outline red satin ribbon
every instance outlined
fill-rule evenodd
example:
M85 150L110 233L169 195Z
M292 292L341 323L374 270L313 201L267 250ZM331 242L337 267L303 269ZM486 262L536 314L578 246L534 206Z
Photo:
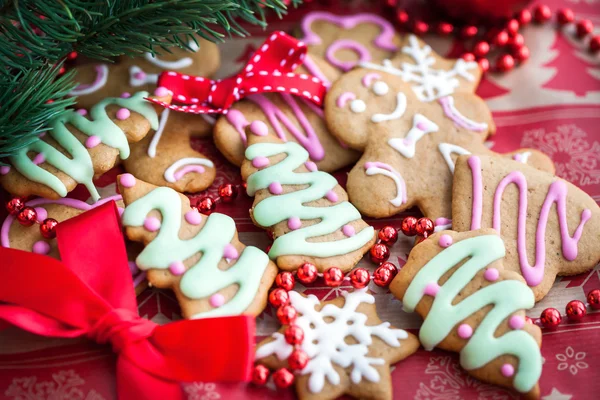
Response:
M226 114L229 107L236 101L248 95L269 92L288 93L306 98L317 105L322 105L326 90L326 86L318 78L305 74L296 74L292 72L303 62L307 50L304 43L280 31L272 34L251 57L249 61L239 74L222 80L211 80L206 78L182 74L171 71L161 73L158 80L158 85L166 88L173 92L173 100L184 105L169 104L149 97L147 100L173 110L194 114L213 113Z
M127 262L127 256L118 220L118 212L114 202L109 202L57 226L58 245L63 262L44 256L12 249L0 248L0 303L0 319L33 333L51 337L71 338L85 336L100 343L110 343L117 354L117 386L119 399L182 399L181 381L248 381L252 370L255 324L251 316L225 317L178 321L162 326L138 316L133 285Z

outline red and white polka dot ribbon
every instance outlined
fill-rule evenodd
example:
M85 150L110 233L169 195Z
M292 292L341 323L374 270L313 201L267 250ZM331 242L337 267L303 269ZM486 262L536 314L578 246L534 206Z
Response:
M292 73L296 68L302 64L307 50L304 43L283 32L279 31L272 34L251 57L249 61L239 74L220 80L211 80L206 78L182 74L171 71L163 72L158 79L158 86L168 88L173 94L173 101L179 104L170 104L154 99L147 100L176 111L196 114L211 113L227 114L227 109L235 102L250 94L270 92L287 93L306 98L319 106L322 104L327 87L318 79L310 75Z

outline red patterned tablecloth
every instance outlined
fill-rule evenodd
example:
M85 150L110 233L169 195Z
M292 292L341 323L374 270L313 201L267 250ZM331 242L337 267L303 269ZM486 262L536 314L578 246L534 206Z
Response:
M507 151L520 147L538 148L550 156L556 164L558 175L574 183L600 202L600 56L586 52L586 44L574 39L572 26L567 26L562 32L548 24L525 28L524 35L531 50L531 58L526 65L504 75L487 75L478 91L493 111L499 131L488 144L498 151ZM0 399L78 399L95 400L115 398L114 357L108 348L83 341L46 340L11 328L0 332ZM563 323L557 331L544 331L542 352L544 357L541 391L543 400L582 400L600 398L600 312L592 312L581 323ZM497 399L518 398L515 394L470 378L458 366L456 355L440 351L421 351L396 365L392 372L395 398L424 400ZM190 399L202 400L244 398L253 399L280 399L295 398L291 391L276 390L271 384L264 388L208 383L197 383L184 386ZM555 307L562 311L569 300L578 299L585 301L585 293L594 288L600 288L600 267L583 275L558 280L548 296L527 314L536 319L545 307ZM165 322L180 318L177 302L170 292L148 289L138 297L140 314L157 322ZM233 205L220 205L218 210L236 218L243 242L265 248L269 238L253 226L247 213L252 201L243 194ZM222 45L223 68L219 75L225 76L237 70L252 50L264 40L264 32L256 31L252 38L233 40ZM381 318L403 328L416 329L421 322L417 316L403 313L399 302L385 289L372 285ZM224 160L209 141L196 141L196 147L212 157L219 170L213 189L225 182L240 182L239 171ZM554 9L564 6L572 7L578 17L590 19L600 27L600 0L554 0L546 2ZM258 319L258 335L262 337L276 330L278 325L272 309L267 309ZM391 260L402 266L412 241L402 237L393 248ZM296 289L329 300L347 288L301 287ZM296 10L283 21L274 21L268 28L289 30L306 10ZM454 48L450 41L432 37L427 39L438 52L449 53ZM113 193L116 170L101 178L105 193ZM371 221L376 227L389 223L397 223L401 216L392 219ZM366 10L362 3L344 10L350 13ZM374 268L369 262L363 261L360 266ZM343 183L345 171L336 175Z

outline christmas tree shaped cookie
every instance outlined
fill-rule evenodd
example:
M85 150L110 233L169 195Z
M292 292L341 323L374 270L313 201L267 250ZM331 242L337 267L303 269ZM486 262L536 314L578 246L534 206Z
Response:
M269 255L281 269L294 270L305 262L311 262L321 271L336 265L344 271L351 269L362 257L375 241L374 229L362 220L360 214L352 204L348 202L346 193L337 182L335 178L327 173L317 170L316 165L310 160L307 150L293 142L283 143L262 121L253 121L247 130L249 146L246 151L246 159L242 166L242 177L247 183L248 194L255 197L250 213L255 224L272 232L274 239Z
M365 288L347 292L332 301L320 302L314 295L304 296L294 291L289 292L291 305L297 310L298 316L294 323L304 331L304 338L300 347L308 356L309 360L305 368L301 370L295 380L296 390L300 399L304 400L321 399L335 399L345 394L351 395L357 398L388 399L392 397L392 386L389 366L407 357L417 350L419 343L415 336L403 330L392 327L389 322L382 322L377 315L375 307L375 299ZM284 333L288 326L283 326L280 330L259 344L256 353L257 362L272 368L284 367L294 347L286 342Z
M157 187L136 179L130 173L118 177L118 182L126 207L121 220L130 239L145 243L145 248L135 260L140 269L147 271L148 282L159 288L169 288L174 291L186 318L197 318L244 314L258 315L266 305L268 292L278 270L265 253L254 247L246 246L239 242L234 221L226 215L214 213L209 216L203 215L190 207L188 198L168 187Z
M486 156L461 156L457 161L454 181L452 210L454 230L461 231L483 228L494 228L504 240L507 254L504 263L506 269L521 273L535 294L536 300L540 300L548 293L557 275L573 275L592 269L600 260L600 208L590 196L575 186L551 174L540 171L518 162Z
M534 306L534 295L520 275L503 267L505 248L502 239L491 228L471 232L459 233L451 231L438 232L414 248L409 255L409 259L389 286L393 294L401 300L405 311L416 311L425 319L419 333L419 339L426 350L431 350L435 347L460 353L460 364L470 374L483 381L514 389L526 398L539 399L539 379L542 371L541 340L541 330L535 325L525 321L525 310Z

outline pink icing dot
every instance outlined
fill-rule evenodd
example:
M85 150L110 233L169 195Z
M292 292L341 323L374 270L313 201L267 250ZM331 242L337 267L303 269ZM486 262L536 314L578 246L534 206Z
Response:
M431 282L427 284L424 290L424 294L427 295L435 297L438 292L440 288L440 286L435 282Z
M278 182L273 182L269 185L269 189L270 193L277 195L281 194L283 191L283 189L280 183Z
M190 224L194 225L198 225L201 223L202 219L202 215L196 210L191 210L187 212L186 211L185 217L184 215L186 221Z
M154 95L160 97L164 97L168 95L169 93L168 89L165 87L159 86L161 87L156 88L155 92L154 90Z
M229 259L236 259L240 256L237 250L232 244L228 243L229 244L225 245L223 253L223 257Z
M43 241L38 241L33 244L33 246L32 251L37 254L47 255L50 251L50 246L47 242Z
M338 200L338 196L333 190L329 190L326 194L326 198L330 201L333 202L337 202Z
M37 216L37 220L38 222L42 222L49 217L48 216L47 210L41 207L36 207L35 209Z
M124 92L119 96L122 98L127 98L131 97L131 94L128 92Z
M289 229L294 230L299 229L301 226L301 222L299 218L297 217L290 217L288 220L288 225Z
M264 122L256 120L258 121L253 121L250 125L250 129L252 133L258 136L266 136L268 133L268 128L267 126Z
M342 227L342 232L343 232L345 236L350 237L355 235L355 228L351 225L347 224Z
M270 163L268 158L261 156L257 156L259 157L255 157L252 161L252 165L256 168L261 168L266 166Z
M124 108L122 108L118 110L116 114L116 118L119 120L124 120L130 117L131 113L128 109Z
M147 217L144 222L144 228L147 230L151 232L155 232L159 230L161 226L161 223L159 219L155 217Z
M444 235L441 235L438 242L441 247L446 248L450 246L453 242L453 241L452 237L446 234L442 234Z
M509 325L511 329L517 330L522 329L525 325L525 321L523 317L517 315L513 315L509 320Z
M130 188L136 185L136 181L135 177L132 174L128 173L124 173L126 174L121 175L120 180L121 185L126 188Z
M45 157L43 153L38 153L34 158L32 161L35 165L37 165L41 164L45 162Z
M88 111L85 109L81 108L76 111L78 114L83 116L87 115Z
M169 265L169 270L172 274L177 276L181 275L186 272L185 271L185 265L180 261L175 261Z
M306 161L304 165L310 172L314 172L317 171L317 167L315 163L311 161Z
M0 169L0 175L5 175L9 173L10 171L10 166L1 166Z
M136 79L142 80L146 78L146 73L142 71L139 71L135 73L134 76Z
M496 268L490 267L489 269L488 267L484 273L484 278L487 280L492 282L497 280L499 276L499 272Z
M459 337L463 339L467 339L471 337L473 333L473 330L471 326L467 324L461 324L458 328L458 333Z
M101 140L99 136L93 135L89 137L86 140L85 144L86 148L93 148L100 144L101 142Z
M223 295L219 293L216 293L209 298L209 302L212 307L220 307L225 303L225 299Z
M510 377L514 375L514 367L510 364L506 363L501 367L501 371L502 375L506 377Z

